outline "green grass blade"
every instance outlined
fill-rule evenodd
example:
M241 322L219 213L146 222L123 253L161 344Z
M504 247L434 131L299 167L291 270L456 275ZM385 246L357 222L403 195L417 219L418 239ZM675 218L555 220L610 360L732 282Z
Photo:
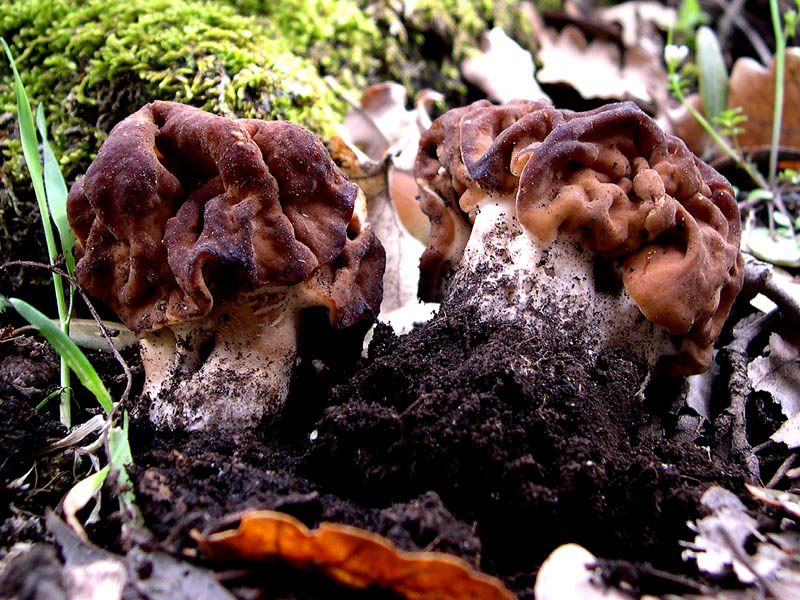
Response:
M14 76L21 141L24 156L31 178L44 229L49 257L52 265L59 253L55 243L45 191L41 164L39 159L38 142L33 116L29 101L9 47L2 37L0 40L11 66ZM64 322L66 318L66 307L64 297L63 286L60 276L53 274L54 283L59 311L59 318Z
M43 207L42 204L45 198L41 166L39 156L37 140L31 108L29 101L9 47L4 39L0 38L3 47L12 69L15 81L18 116L23 154L27 164L37 198L40 202L40 211ZM43 210L43 214L47 213Z
M696 37L696 48L698 72L698 84L704 111L707 118L712 121L721 114L727 108L728 98L728 75L721 49L715 33L709 27L703 26L698 29Z
M117 482L120 506L124 514L128 514L137 524L141 524L141 516L135 503L136 499L132 483L125 467L133 463L132 454L129 443L129 417L126 410L123 415L123 427L111 427L108 433L108 446L110 454L109 461L118 471L117 476Z
M37 109L36 122L43 148L44 168L44 183L49 211L59 233L62 254L64 255L69 273L73 272L75 264L72 248L75 242L75 238L67 218L67 198L68 194L67 187L54 152L48 140L45 118L41 105Z
M46 196L41 165L39 157L37 136L30 104L26 92L9 47L4 39L0 39L13 72L21 141L24 156L30 175L41 217L50 263L54 264L59 253L56 243L51 222L51 218ZM61 388L61 420L68 428L71 424L70 389L69 370L65 365L62 356ZM54 272L52 276L58 312L59 320L64 330L68 330L68 315L62 278Z
M20 299L12 298L8 300L14 307L20 315L39 331L65 360L71 369L75 372L82 384L94 394L99 404L107 414L111 412L113 405L112 398L99 377L96 371L83 353L68 336L46 316L34 307Z
M42 409L54 398L60 395L61 391L60 389L57 389L46 396L34 409L37 413Z

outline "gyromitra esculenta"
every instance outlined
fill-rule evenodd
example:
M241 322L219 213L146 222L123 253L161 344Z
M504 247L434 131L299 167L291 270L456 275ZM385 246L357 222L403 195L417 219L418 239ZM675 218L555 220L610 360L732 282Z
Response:
M227 119L176 103L154 101L116 125L85 175L70 189L67 214L77 238L79 259L75 273L81 286L106 302L141 339L150 418L158 426L178 429L254 426L262 416L278 411L287 397L289 376L296 357L298 320L303 309L313 306L328 307L331 325L342 328L375 316L382 296L383 249L364 220L363 195L334 164L319 141L308 131L289 122Z
M688 151L683 142L662 132L653 120L632 103L611 104L589 112L558 111L546 102L515 101L498 107L483 101L443 114L423 136L415 168L422 210L431 217L431 241L422 259L420 293L423 298L476 305L485 319L513 320L536 333L548 324L592 352L615 347L652 367L663 356L673 373L698 373L710 365L712 348L742 282L742 258L739 252L740 220L731 186L723 177Z

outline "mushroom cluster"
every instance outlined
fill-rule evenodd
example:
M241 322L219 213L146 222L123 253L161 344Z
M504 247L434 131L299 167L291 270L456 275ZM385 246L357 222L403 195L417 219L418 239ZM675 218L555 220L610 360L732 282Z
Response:
M586 112L559 111L546 101L514 101L498 106L482 101L443 114L422 137L415 167L421 207L431 220L431 240L421 260L420 294L423 299L476 306L483 318L513 321L535 333L553 329L596 354L609 347L624 350L632 358L651 367L663 359L673 373L699 373L711 363L712 347L743 281L739 214L730 184L712 168L695 157L680 139L667 135L633 103L617 103Z
M86 174L69 190L68 217L78 241L77 281L90 293L107 302L141 339L150 418L157 426L182 429L256 425L264 415L277 412L287 397L289 376L296 358L298 321L304 308L326 306L333 326L341 329L374 317L381 302L384 252L366 221L363 195L334 164L314 134L290 122L224 119L185 105L160 101L146 105L114 128Z

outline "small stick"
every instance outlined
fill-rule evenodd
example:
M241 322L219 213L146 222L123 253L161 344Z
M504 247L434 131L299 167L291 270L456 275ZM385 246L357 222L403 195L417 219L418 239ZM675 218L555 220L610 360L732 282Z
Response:
M790 470L794 463L798 454L794 453L788 456L770 480L765 486L767 488L774 488Z
M769 264L745 253L744 285L743 289L745 294L752 296L761 293L775 303L780 309L782 313L796 325L800 328L800 300L787 291L774 277L773 265Z

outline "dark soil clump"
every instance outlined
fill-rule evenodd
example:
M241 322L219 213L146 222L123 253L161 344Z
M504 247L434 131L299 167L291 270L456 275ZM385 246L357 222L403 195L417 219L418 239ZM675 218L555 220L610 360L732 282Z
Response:
M136 494L149 527L174 550L187 543L189 528L211 528L216 520L249 508L280 509L313 526L325 520L360 526L388 537L401 548L436 550L458 555L482 570L500 576L520 598L531 597L532 576L543 559L561 542L578 542L600 557L645 560L668 570L684 570L677 541L692 537L684 523L696 516L699 497L711 482L739 491L745 479L739 468L691 443L680 442L660 404L646 402L631 382L642 381L639 367L623 357L610 355L593 362L567 341L531 339L512 325L491 326L467 311L441 315L406 336L396 337L386 325L377 328L365 366L323 393L308 384L296 387L283 417L266 424L261 432L216 438L209 434L156 434L140 427L133 435ZM317 364L327 381L337 382L328 370Z

